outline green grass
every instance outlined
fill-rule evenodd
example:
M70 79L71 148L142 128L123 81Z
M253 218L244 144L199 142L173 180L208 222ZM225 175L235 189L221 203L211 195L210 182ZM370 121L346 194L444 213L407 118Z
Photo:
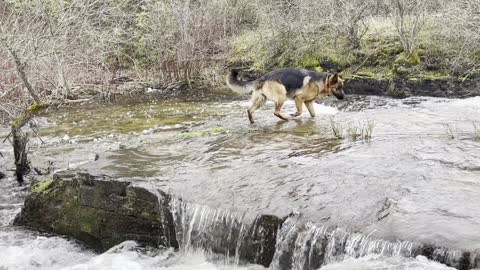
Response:
M336 139L343 139L343 128L338 122L337 124L333 118L330 118L329 124L330 122L330 128L333 134Z
M360 122L358 126L349 126L347 129L347 133L349 138L355 141L358 140L364 140L368 141L372 138L374 127L375 129L376 124L374 121L367 119L366 123L361 123Z

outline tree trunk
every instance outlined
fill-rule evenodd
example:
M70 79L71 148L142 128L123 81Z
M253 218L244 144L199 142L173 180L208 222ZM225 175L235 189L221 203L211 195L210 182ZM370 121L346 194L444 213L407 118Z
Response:
M27 153L28 136L26 133L22 132L21 128L17 128L13 127L12 132L13 143L15 163L16 168L15 171L18 184L23 184L24 180L24 176L30 172L30 165L28 160Z

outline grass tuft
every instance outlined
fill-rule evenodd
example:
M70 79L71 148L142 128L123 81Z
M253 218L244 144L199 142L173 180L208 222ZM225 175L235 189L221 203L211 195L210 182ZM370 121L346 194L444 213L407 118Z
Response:
M333 134L335 138L339 139L343 139L343 128L340 124L336 123L334 119L332 118L330 118L330 127Z

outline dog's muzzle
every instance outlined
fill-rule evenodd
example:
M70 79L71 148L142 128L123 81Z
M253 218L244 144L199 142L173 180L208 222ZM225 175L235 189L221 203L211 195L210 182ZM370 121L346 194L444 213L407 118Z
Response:
M343 89L337 89L333 91L332 90L332 94L338 99L341 100L345 99L345 92L344 94Z

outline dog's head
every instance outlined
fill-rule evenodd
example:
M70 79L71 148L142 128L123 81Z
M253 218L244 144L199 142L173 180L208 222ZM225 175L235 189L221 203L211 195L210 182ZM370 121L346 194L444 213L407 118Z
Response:
M345 99L345 94L343 90L344 84L342 77L342 73L340 72L336 72L332 75L327 75L327 77L326 81L328 81L327 85L326 85L328 89L326 89L327 91L333 95L338 99L341 100Z

